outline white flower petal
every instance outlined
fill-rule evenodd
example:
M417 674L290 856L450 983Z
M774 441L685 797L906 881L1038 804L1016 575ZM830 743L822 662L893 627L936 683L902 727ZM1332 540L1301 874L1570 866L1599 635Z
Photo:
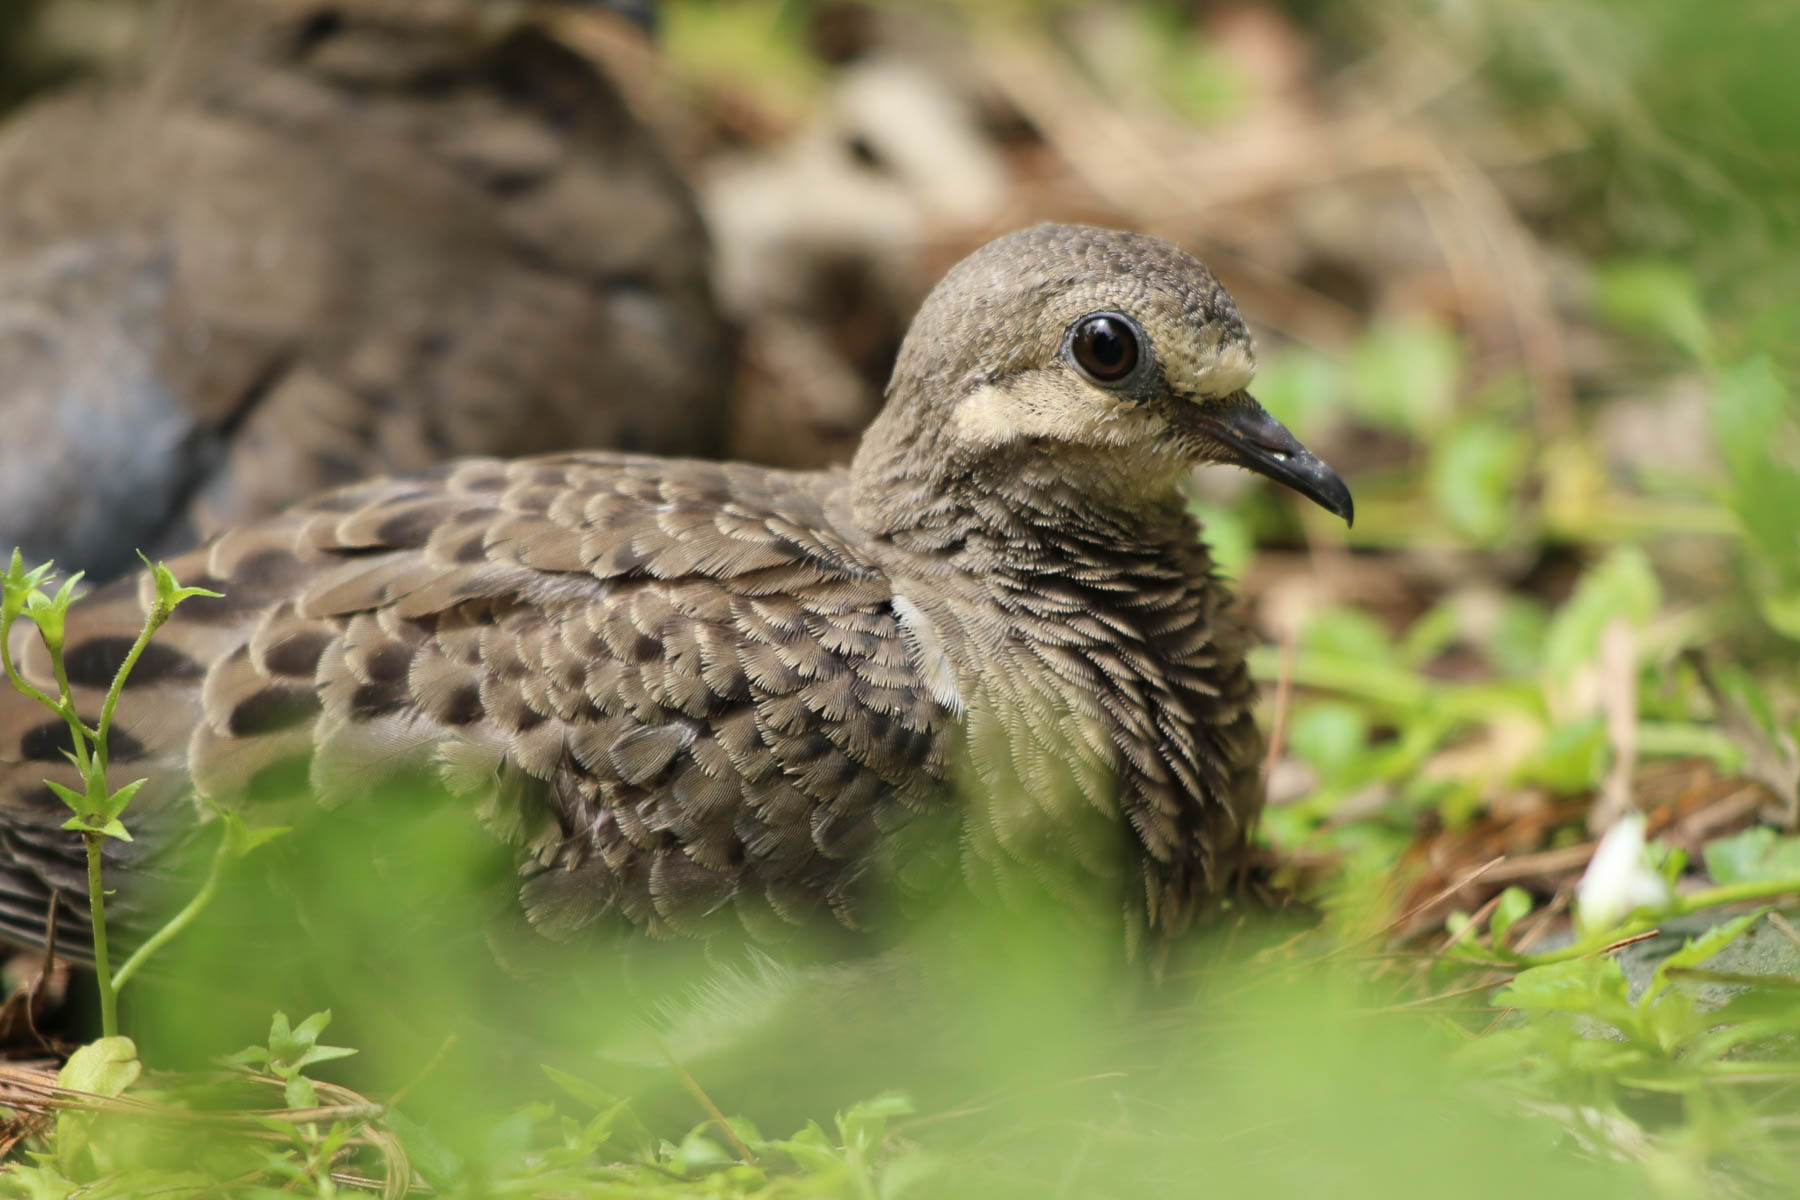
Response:
M1601 930L1615 926L1635 909L1661 907L1670 897L1668 883L1651 867L1646 851L1644 814L1636 812L1626 814L1604 835L1576 889L1576 914L1578 923L1587 930Z

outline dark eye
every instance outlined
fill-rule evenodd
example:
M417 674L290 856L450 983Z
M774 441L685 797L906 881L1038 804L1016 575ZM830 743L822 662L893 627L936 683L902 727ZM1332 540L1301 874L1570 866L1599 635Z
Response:
M1095 382L1110 383L1122 380L1131 373L1139 361L1140 353L1136 329L1128 320L1117 314L1100 313L1082 317L1070 330L1068 351L1077 367Z

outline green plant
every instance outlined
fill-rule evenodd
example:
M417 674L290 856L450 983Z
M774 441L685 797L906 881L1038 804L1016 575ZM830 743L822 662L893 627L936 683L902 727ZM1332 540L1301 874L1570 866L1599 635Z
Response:
M181 602L197 596L218 597L219 593L200 588L182 588L164 563L153 566L154 598L142 629L119 666L104 697L97 722L91 726L76 708L63 657L67 613L79 596L80 571L66 579L53 595L42 588L54 565L48 562L27 572L20 552L15 548L7 573L0 581L0 659L10 685L60 717L68 727L72 749L66 752L83 785L79 792L51 779L44 782L73 812L63 827L80 833L85 844L96 978L100 996L103 1036L112 1037L118 1033L117 987L110 968L102 874L103 847L106 839L132 840L120 817L146 779L138 779L111 789L107 777L110 732L125 682L153 636ZM12 626L22 617L33 624L49 656L58 690L53 697L21 677L10 651Z

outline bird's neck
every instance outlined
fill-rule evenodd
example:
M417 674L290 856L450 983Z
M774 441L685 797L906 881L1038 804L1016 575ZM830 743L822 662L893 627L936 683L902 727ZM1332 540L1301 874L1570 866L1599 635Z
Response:
M1027 573L1063 548L1099 542L1121 546L1162 547L1194 540L1179 488L1184 466L1143 448L1070 446L1035 437L974 450L944 421L922 407L890 401L866 435L848 472L857 527L871 539L942 561L945 554L964 547L989 548L995 559L978 564L982 570L1009 568Z
M1024 860L1040 865L1060 846L1068 878L1087 880L1056 892L1125 904L1162 932L1176 932L1236 861L1255 796L1249 772L1258 755L1242 629L1229 610L1229 594L1213 579L1208 552L1172 481L1147 498L1142 487L1095 488L1091 469L1071 472L1053 448L1021 446L1011 458L959 472L956 460L878 455L859 459L852 473L857 522L887 571L925 662L963 716L963 734L981 779L978 800L994 810L966 825L974 852L994 864Z
M852 521L870 553L911 597L923 604L954 606L989 635L1014 640L1059 636L1030 615L1018 597L1061 595L1090 610L1132 608L1136 593L1212 589L1211 558L1178 488L1181 470L1035 440L1023 440L973 456L940 429L922 422L897 422L892 404L865 439L847 479Z

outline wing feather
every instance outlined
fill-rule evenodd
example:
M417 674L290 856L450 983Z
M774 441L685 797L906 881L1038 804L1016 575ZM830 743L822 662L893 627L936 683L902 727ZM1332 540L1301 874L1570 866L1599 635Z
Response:
M565 934L613 914L663 932L696 932L731 911L767 930L820 907L855 925L855 892L884 808L942 778L944 714L910 667L885 578L830 528L826 503L839 478L594 453L512 461L468 460L425 475L360 484L222 537L174 564L179 576L225 592L225 599L184 604L156 641L166 652L126 690L120 726L135 747L117 766L157 778L160 811L133 817L192 833L205 819L190 790L222 803L261 803L273 782L303 778L323 805L351 803L396 774L428 772L477 806L488 829L519 849L525 911L544 930ZM80 843L52 828L39 781L61 767L25 745L42 717L0 700L0 834L15 851L0 869L0 938L36 939L48 890L74 877ZM74 610L69 645L103 668L106 647L135 634L151 596L143 580L125 580L86 599ZM163 846L137 843L127 868L159 863ZM25 649L27 672L47 679L45 655Z

